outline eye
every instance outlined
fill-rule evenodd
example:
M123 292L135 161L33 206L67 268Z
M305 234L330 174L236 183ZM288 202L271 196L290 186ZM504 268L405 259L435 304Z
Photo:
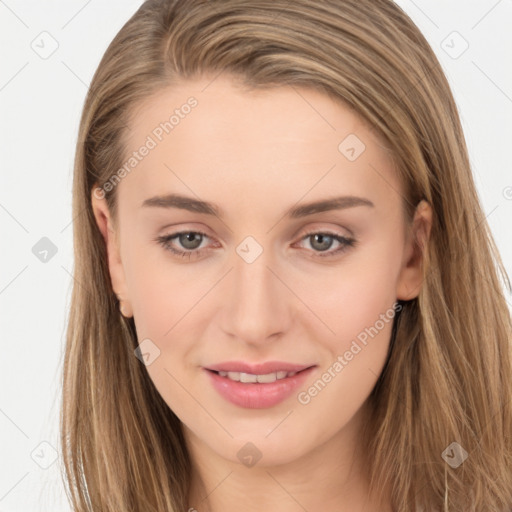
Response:
M206 233L195 231L183 231L176 233L157 237L155 240L167 250L181 258L197 258L210 249L204 247L200 247L204 238L210 238ZM336 255L347 250L352 247L357 243L355 239L329 232L313 231L305 234L300 241L309 240L314 254L313 257L328 257ZM334 243L340 244L335 250L329 251ZM178 243L179 247L174 246L174 240ZM185 250L180 249L181 246Z
M334 233L317 231L313 231L305 234L301 240L308 240L315 253L313 257L330 257L343 252L356 245L356 239L347 237ZM340 244L335 250L329 251L333 244L334 243Z
M183 231L174 234L156 237L156 241L162 245L163 247L179 257L191 259L191 258L200 256L207 249L203 248L198 249L204 237L209 238L205 233L194 231ZM174 246L171 242L176 239L180 246L187 250L182 250Z

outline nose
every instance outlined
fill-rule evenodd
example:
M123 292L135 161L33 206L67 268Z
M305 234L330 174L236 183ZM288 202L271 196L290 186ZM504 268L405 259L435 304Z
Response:
M250 263L235 253L233 262L234 267L225 283L227 300L222 306L222 327L226 333L247 343L253 345L263 344L288 330L290 324L293 293L287 288L285 276L281 275L274 261L270 256L270 250L264 250L255 260Z

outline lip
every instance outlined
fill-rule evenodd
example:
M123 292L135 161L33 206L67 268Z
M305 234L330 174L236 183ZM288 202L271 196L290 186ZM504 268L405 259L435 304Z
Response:
M296 364L278 361L270 361L263 363L252 364L241 361L230 361L204 367L208 370L234 372L241 372L259 375L263 375L280 371L295 372L299 372L315 365L308 365Z
M252 409L263 409L275 406L290 397L294 391L304 384L305 380L314 372L316 366L305 367L300 365L299 370L292 369L288 370L282 366L278 367L284 371L299 371L295 375L281 379L271 383L244 383L231 380L216 373L213 368L202 368L207 375L214 389L226 400L232 404L243 408ZM263 373L255 372L258 374L273 373L267 369L270 365L265 368ZM241 368L241 366L230 366L233 368ZM238 370L228 370L231 371L245 371L242 369ZM253 370L245 372L253 374Z

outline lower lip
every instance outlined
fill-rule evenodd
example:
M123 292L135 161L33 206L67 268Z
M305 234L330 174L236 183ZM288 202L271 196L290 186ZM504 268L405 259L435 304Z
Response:
M232 404L245 408L256 409L270 408L280 403L286 399L298 388L302 385L307 378L313 371L314 367L309 368L297 373L293 376L277 380L272 383L241 383L221 376L213 371L205 369L209 376L213 386L219 393L223 397Z

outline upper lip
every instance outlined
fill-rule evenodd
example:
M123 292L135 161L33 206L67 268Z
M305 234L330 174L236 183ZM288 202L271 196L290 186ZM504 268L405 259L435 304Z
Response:
M256 364L252 364L240 361L228 361L205 367L206 369L215 371L236 372L248 373L255 375L265 375L271 373L275 373L279 371L298 372L315 365L308 365L298 364L276 361L272 361Z

